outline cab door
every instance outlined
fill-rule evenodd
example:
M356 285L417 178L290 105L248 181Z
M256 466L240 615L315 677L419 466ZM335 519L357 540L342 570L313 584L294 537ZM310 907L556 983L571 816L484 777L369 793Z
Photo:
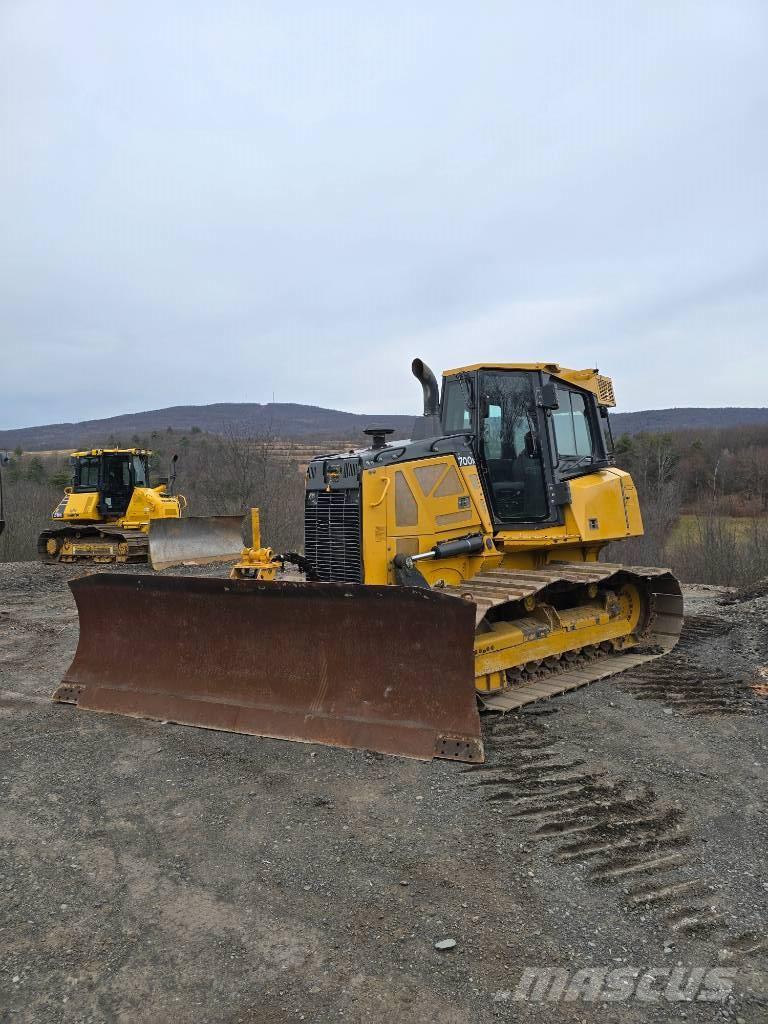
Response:
M103 516L111 518L119 518L124 516L130 502L133 490L133 486L130 459L124 455L116 456L104 455L102 464L99 510Z

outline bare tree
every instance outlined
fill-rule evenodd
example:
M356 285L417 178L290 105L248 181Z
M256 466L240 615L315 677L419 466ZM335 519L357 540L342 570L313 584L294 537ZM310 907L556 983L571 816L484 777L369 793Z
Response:
M4 481L4 497L6 528L0 538L0 561L27 561L37 558L37 537L50 523L52 511L61 496L61 490L52 484L22 477L7 477Z
M278 550L296 549L303 543L303 479L297 462L278 453L278 439L270 432L255 434L228 424L219 435L211 437L197 447L180 467L179 488L188 496L193 514L246 514L251 507L257 506L261 510L263 542Z
M621 438L616 447L617 460L622 467L630 471L638 490L645 533L642 537L632 538L609 550L608 558L632 564L660 565L665 562L666 547L680 514L681 502L681 489L676 470L679 462L679 455L672 437L668 435L642 434L632 438Z

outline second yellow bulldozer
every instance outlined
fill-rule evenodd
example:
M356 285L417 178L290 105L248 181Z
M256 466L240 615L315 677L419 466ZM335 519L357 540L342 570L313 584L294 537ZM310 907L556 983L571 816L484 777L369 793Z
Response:
M632 479L612 464L608 410L614 403L612 382L594 370L570 370L553 363L476 364L445 372L441 394L431 370L416 359L412 368L423 389L424 409L409 440L391 441L387 429L371 428L366 448L313 459L306 472L304 554L275 555L255 537L229 579L94 577L72 582L82 624L76 657L54 697L90 709L259 735L369 749L421 758L444 757L475 762L484 759L478 705L501 712L575 688L663 654L674 646L682 625L681 587L668 570L608 563L599 559L608 543L642 534L640 507ZM138 630L143 639L140 654L132 641Z
M42 532L38 539L38 554L44 562L142 563L149 560L157 570L184 562L198 563L235 558L242 546L241 516L181 517L188 504L184 496L171 494L177 457L173 456L169 480L150 486L150 460L153 452L140 448L94 448L71 453L72 482L51 515L55 526Z

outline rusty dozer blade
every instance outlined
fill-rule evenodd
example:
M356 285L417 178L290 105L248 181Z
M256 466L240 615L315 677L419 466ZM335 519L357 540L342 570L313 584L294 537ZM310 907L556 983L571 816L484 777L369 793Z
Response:
M468 602L424 589L381 586L99 574L70 581L81 623L76 657L52 699L77 704L80 708L255 735L363 749L423 759L438 757L477 762L484 760L473 675L474 605Z
M223 516L171 518L151 520L149 528L149 558L153 569L158 570L181 564L192 564L201 565L215 562L237 560L244 546L243 533L243 515Z

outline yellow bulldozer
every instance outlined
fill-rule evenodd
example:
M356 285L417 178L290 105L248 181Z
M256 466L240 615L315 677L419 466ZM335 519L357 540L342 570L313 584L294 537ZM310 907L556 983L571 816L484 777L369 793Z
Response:
M96 710L250 734L373 750L419 758L443 757L477 763L484 759L479 708L505 712L622 671L671 650L683 625L680 584L667 569L627 566L599 560L607 544L643 533L638 497L630 476L613 465L608 410L615 404L612 381L595 370L570 370L553 363L471 365L444 372L442 392L427 365L414 359L412 370L423 388L424 409L409 440L391 440L389 429L370 428L368 447L315 458L307 468L304 514L304 552L277 555L260 543L258 524L230 579L100 575L71 582L80 615L79 649L53 699Z
M241 516L181 517L188 504L184 496L172 494L177 456L172 457L170 478L150 486L150 450L139 448L94 448L71 453L72 482L51 515L55 526L42 532L38 539L38 554L44 562L140 563L150 561L155 569L161 569L184 562L195 564L236 557L242 547Z

